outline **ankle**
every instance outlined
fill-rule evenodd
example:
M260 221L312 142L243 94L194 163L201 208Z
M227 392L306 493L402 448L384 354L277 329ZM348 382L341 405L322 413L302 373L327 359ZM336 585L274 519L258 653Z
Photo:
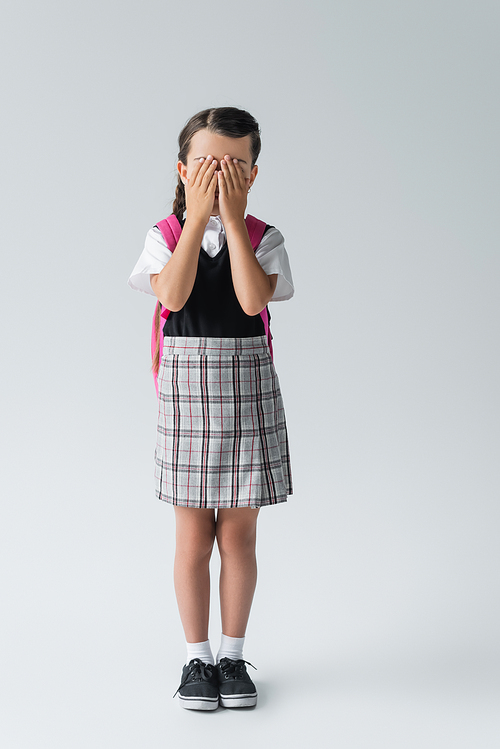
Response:
M220 647L217 656L217 664L224 657L235 660L243 658L243 649L245 637L237 638L232 637L222 634Z
M214 657L211 650L209 638L206 641L195 643L186 642L187 650L187 663L196 658L200 659L203 663L215 665Z

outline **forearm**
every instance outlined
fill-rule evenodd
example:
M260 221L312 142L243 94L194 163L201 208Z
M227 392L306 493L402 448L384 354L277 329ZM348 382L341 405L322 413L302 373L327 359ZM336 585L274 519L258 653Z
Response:
M163 306L172 311L178 311L183 307L190 295L195 281L198 265L198 258L205 227L205 221L190 221L186 220L180 239L171 257L160 273L151 276L151 285L155 294Z
M233 286L240 305L247 315L254 316L261 312L273 295L277 280L277 275L268 276L259 264L249 239L244 216L251 179L244 174L238 163L238 159L232 159L227 153L221 161L221 169L218 173L219 195L219 206L222 220L226 233L230 257ZM251 173L255 179L257 166L254 166Z
M234 289L239 302L244 312L248 315L255 315L260 313L271 299L276 283L276 277L268 276L259 264L249 239L246 223L242 219L228 224L225 228L230 256L232 277Z

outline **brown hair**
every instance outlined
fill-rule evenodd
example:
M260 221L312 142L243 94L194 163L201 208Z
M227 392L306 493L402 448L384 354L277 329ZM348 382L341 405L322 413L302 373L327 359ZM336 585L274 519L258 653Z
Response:
M258 124L251 114L244 110L232 107L221 107L207 109L199 112L189 119L181 131L178 138L179 150L177 159L187 166L187 159L193 136L196 132L205 129L214 134L237 138L245 137L250 134L250 150L252 159L251 168L256 164L261 148L260 129ZM181 223L186 208L185 189L179 174L172 211ZM155 320L156 342L156 348L153 360L153 370L157 375L159 368L159 360L161 312L160 305L157 305Z

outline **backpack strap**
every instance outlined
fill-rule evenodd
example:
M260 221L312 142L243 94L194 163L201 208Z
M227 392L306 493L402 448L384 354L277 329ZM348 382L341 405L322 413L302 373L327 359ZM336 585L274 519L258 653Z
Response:
M266 223L260 220L249 214L245 217L245 222L254 253L261 241L265 231L266 227Z
M172 214L156 224L160 231L166 243L168 249L172 252L174 251L182 232L182 226L175 215ZM170 311L162 307L161 303L157 300L153 317L151 343L151 349L152 359L154 359L154 355L156 351L157 342L156 325L156 318L158 307L160 305L161 316L165 321L168 316ZM160 325L159 338L159 355L161 363L163 351L163 338L162 331L163 325ZM157 373L154 373L155 388L158 396L158 388Z
M246 224L253 250L255 252L261 241L267 226L267 224L251 215L248 214L245 219ZM264 326L266 336L271 356L273 359L273 353L272 338L269 326L269 315L267 305L260 313Z
M181 225L177 218L173 213L171 215L157 223L157 226L162 234L169 249L172 253L181 235L182 229Z
M157 223L157 227L159 228L166 243L168 249L173 252L178 242L182 232L182 227L179 221L175 215L173 213L165 219ZM163 307L161 313L162 319L166 321L170 312L170 311ZM162 347L162 340L160 346Z

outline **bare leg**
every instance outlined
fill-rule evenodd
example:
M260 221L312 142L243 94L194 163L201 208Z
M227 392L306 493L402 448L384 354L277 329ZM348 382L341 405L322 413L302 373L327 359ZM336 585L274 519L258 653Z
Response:
M255 552L256 536L256 523L259 510L246 508L219 509L216 525L216 534L221 560L220 587L220 596L222 631L225 635L232 637L244 637L256 585L257 571Z
M215 537L215 514L213 509L202 509L174 506L176 522L176 548L174 566L174 583L179 611L187 642L203 642L208 639L209 608L210 602L210 586L209 563Z

